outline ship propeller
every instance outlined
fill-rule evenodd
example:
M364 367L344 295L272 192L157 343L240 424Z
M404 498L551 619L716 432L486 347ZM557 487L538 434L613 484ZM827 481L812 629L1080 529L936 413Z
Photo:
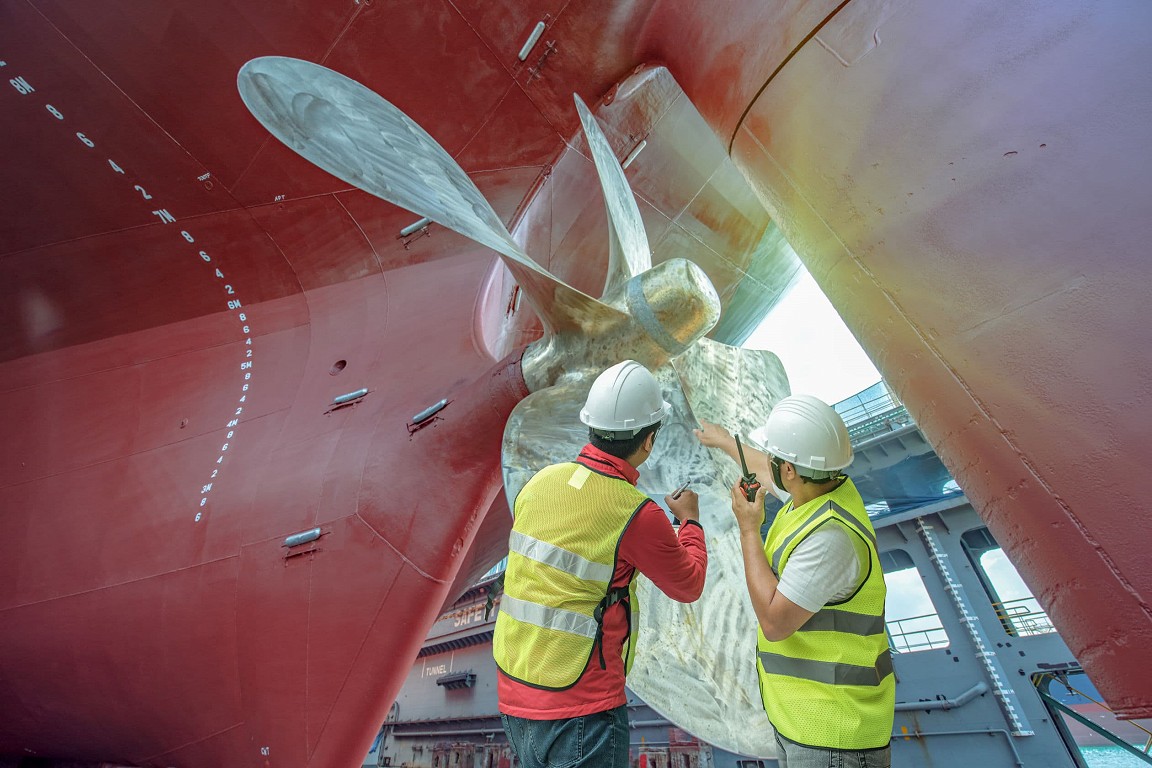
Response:
M609 265L601 298L593 298L551 275L524 252L479 190L451 156L407 115L367 87L320 65L285 57L262 57L247 62L238 73L238 90L249 111L279 140L311 162L353 186L438 223L496 251L541 320L545 335L525 351L521 365L530 394L514 408L505 428L502 453L503 474L509 505L533 473L552 463L571 460L588 439L577 414L597 373L621 360L634 359L654 372L674 410L641 474L640 488L658 500L688 479L699 494L710 555L704 596L693 605L676 604L642 577L638 587L644 626L629 684L654 709L706 741L738 753L766 757L774 755L772 733L760 703L753 658L756 620L744 588L742 560L728 493L738 474L732 462L703 448L691 433L701 419L723 423L745 434L763 421L774 402L790 390L781 364L773 353L735 348L704 338L719 319L722 304L708 276L693 262L676 257L653 266L646 234L631 187L595 118L577 95L575 104L603 190L609 223Z

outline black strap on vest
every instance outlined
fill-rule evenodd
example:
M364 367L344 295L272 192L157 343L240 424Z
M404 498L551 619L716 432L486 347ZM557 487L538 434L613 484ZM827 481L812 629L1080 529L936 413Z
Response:
M623 603L626 609L627 637L631 637L631 611L629 586L609 588L607 593L594 610L593 616L597 626L597 631L594 641L597 645L599 650L599 662L601 670L606 669L606 663L603 651L603 618L607 609L617 603Z
M494 606L494 599L497 594L503 591L504 582L507 571L506 570L500 573L498 577L487 585L486 590L486 600L484 616L484 621L488 620Z

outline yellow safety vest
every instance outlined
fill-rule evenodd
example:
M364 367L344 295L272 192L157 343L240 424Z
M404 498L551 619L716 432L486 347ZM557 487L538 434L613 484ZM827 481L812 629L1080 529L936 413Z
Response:
M619 542L631 519L648 498L625 479L607 476L576 463L562 463L540 470L517 495L504 587L494 633L493 654L499 669L511 678L531 686L551 690L569 689L580 679L602 637L602 618L607 606L624 600L628 611L638 610L633 589L610 589L616 567ZM630 669L638 623L629 612L630 642L624 654L626 670Z
M841 602L826 605L790 637L778 642L768 641L759 630L757 662L761 693L769 720L781 735L796 743L819 748L854 750L886 747L891 739L894 716L895 684L884 616L886 589L877 551L875 533L854 484L847 478L840 487L794 510L787 504L775 518L766 539L765 552L776 575L783 573L792 552L810 534L824 525L839 525L849 533L862 567L863 578L855 593Z

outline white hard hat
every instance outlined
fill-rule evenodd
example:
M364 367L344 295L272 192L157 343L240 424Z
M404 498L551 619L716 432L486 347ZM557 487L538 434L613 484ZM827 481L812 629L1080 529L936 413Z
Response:
M848 432L843 419L833 408L817 398L809 395L792 395L782 399L776 404L760 434L766 451L795 465L801 475L815 479L838 476L840 470L850 465L853 459L853 452Z
M584 407L580 413L580 420L602 436L611 439L631 439L643 428L661 421L671 412L671 405L663 400L659 384L649 370L635 361L626 360L609 368L600 374L592 385Z

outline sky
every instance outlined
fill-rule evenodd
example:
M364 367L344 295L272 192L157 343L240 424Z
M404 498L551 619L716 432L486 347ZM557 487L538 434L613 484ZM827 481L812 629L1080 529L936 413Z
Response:
M801 269L801 276L765 318L744 344L747 348L771 350L780 358L788 375L793 394L811 394L832 405L852 396L881 380L881 376L808 272ZM811 350L817 341L829 345L829 353L837 360L836 369L812 364Z

